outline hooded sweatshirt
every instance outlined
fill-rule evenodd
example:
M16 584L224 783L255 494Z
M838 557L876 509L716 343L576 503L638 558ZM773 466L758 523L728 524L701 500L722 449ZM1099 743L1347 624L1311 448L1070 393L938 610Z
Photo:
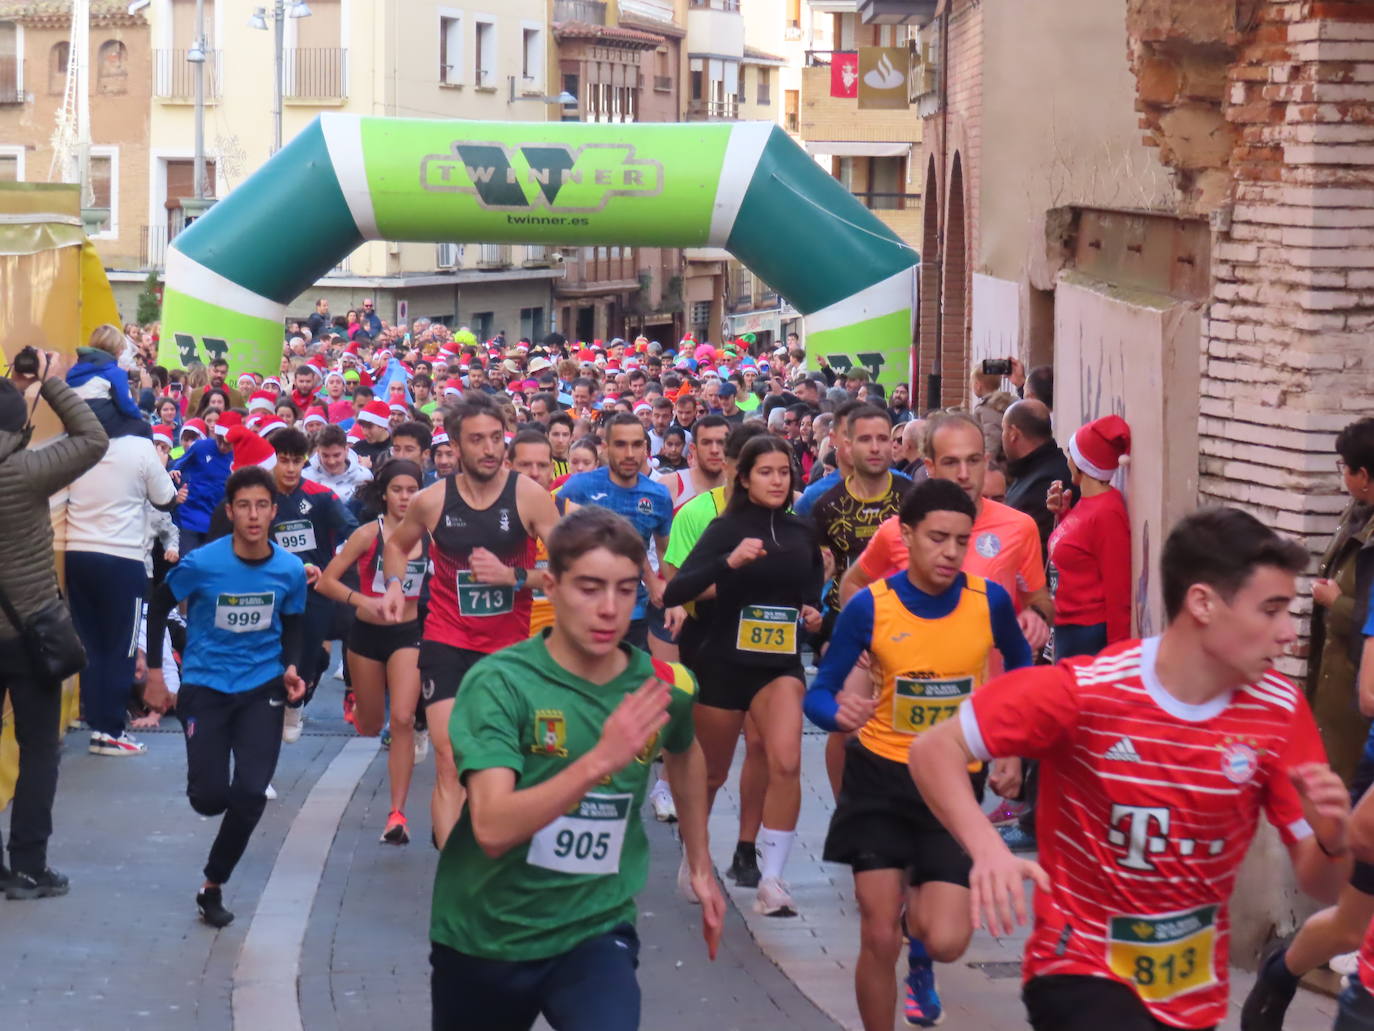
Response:
M346 450L346 467L339 475L333 475L325 471L318 453L311 457L302 474L304 478L329 488L346 504L351 501L356 491L365 483L372 479L372 473L361 465L353 449Z

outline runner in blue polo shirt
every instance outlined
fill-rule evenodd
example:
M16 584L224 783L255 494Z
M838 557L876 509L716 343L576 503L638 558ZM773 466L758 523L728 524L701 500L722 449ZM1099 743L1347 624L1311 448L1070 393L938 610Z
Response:
M164 712L171 702L162 676L164 628L171 609L184 599L187 603L187 644L183 654L182 686L175 700L187 747L187 791L192 807L203 816L225 815L204 869L205 882L196 900L202 918L213 927L224 927L234 919L222 902L222 885L229 879L262 814L281 745L285 702L302 697L306 685L297 672L306 600L306 572L300 560L274 542L269 534L276 515L273 477L267 470L254 465L232 473L226 485L226 505L232 525L232 535L203 546L174 565L149 605L146 704Z
M558 495L581 506L592 505L606 508L626 518L638 531L647 549L653 545L658 556L666 549L672 521L672 501L667 488L643 474L648 448L648 435L638 419L629 413L620 413L603 421L608 465L574 475L558 490ZM646 560L629 631L625 639L637 647L647 650L646 602L661 605L664 581Z

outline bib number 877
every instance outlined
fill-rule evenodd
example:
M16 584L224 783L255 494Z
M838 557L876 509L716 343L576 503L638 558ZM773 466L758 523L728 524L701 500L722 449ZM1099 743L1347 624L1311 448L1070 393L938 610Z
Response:
M598 861L606 859L611 843L611 834L607 832L598 832L584 831L579 833L569 829L563 829L556 836L553 852L559 858L573 857L577 859L592 859Z

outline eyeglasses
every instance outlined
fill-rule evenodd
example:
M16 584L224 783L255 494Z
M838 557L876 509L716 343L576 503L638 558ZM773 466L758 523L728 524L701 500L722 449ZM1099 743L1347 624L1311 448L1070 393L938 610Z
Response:
M1340 458L1336 458L1336 466L1337 472L1343 475L1349 471L1349 466Z

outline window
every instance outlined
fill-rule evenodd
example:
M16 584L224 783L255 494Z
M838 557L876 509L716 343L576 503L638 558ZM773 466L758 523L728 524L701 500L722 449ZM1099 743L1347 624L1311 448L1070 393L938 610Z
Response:
M23 64L20 59L21 51L19 28L14 21L0 21L0 103L23 103L23 85L22 78Z
M757 71L758 76L757 103L761 105L771 104L771 69L767 67L759 67Z
M690 96L692 100L699 100L703 99L704 80L704 72L699 69L693 69L690 73Z
M24 151L22 147L14 146L10 147L0 147L0 182L15 182L22 181L24 177Z
M520 336L535 342L540 340L546 335L545 320L545 312L543 307L534 307L520 309Z
M492 312L473 312L466 321L468 326L479 341L485 341L491 339L493 335L494 316Z
M490 22L475 21L474 82L478 88L494 88L496 77L495 72L496 50L496 25Z
M799 90L784 90L784 127L788 132L799 132Z
M93 235L97 237L113 237L117 234L118 152L114 147L93 148L89 160L89 180L91 191L90 207L108 210L109 214L100 224Z
M710 320L711 301L693 301L691 309L691 322L694 327L702 328L707 326Z
M460 66L461 44L461 19L456 16L441 16L439 36L439 74L438 81L443 84L457 84L461 82Z
M542 34L539 29L526 27L523 31L522 38L522 76L526 83L532 83L543 80L543 53Z
M100 93L109 94L123 94L127 92L127 50L124 43L117 40L108 40L99 48L97 68L97 88Z
M70 51L70 44L66 41L61 41L52 46L49 57L49 94L63 94L65 90Z
M800 16L801 0L786 0L786 24L788 28L800 28Z

